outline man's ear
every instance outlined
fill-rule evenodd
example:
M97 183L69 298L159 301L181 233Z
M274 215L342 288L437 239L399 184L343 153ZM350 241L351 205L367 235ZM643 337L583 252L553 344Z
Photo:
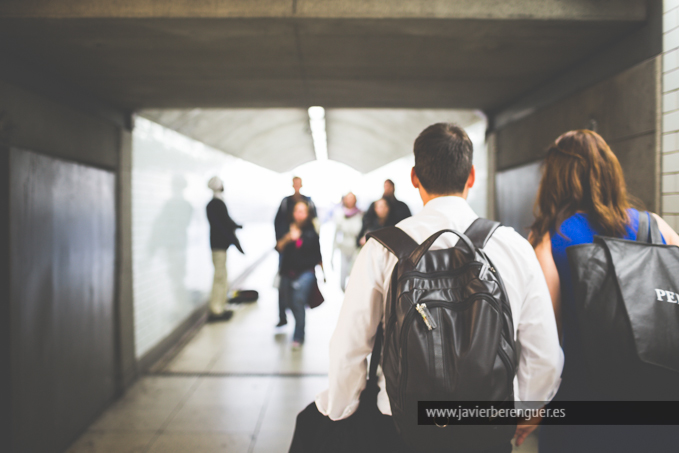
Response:
M474 186L475 182L475 168L476 167L472 166L466 185L467 188L470 189Z
M420 183L415 171L415 167L412 167L411 172L411 181L414 188L419 189L420 185Z

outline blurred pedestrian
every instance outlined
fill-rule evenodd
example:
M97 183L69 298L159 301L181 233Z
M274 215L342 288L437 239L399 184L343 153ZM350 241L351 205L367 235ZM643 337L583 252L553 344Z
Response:
M312 224L309 205L303 201L296 202L292 210L293 220L289 227L288 232L277 241L276 248L281 254L279 296L279 300L283 305L283 315L287 307L291 310L295 319L295 326L292 345L293 349L297 349L304 343L305 331L305 311L312 289L316 283L315 266L322 265L319 236Z
M353 261L357 251L357 240L362 228L362 212L356 207L356 196L350 192L343 197L341 209L336 211L334 221L336 226L333 251L339 249L341 256L340 279L340 285L343 291L346 289L346 282L350 272Z
M292 222L293 208L296 203L303 200L309 207L309 214L312 221L317 218L317 213L315 205L312 200L311 197L301 194L300 190L302 187L302 179L296 175L292 180L292 186L294 190L293 194L284 198L281 203L278 210L274 221L276 238L277 242L283 235L287 233Z
M225 309L227 301L228 287L226 261L227 250L232 244L243 254L243 250L235 233L235 230L243 227L233 221L229 215L224 199L224 188L223 181L216 176L209 180L208 186L214 193L213 199L209 202L206 208L208 220L210 225L210 240L214 270L214 277L209 307L210 311L209 321L228 320L234 312Z
M393 181L387 178L384 183L384 188L383 197L389 202L391 210L390 209L391 222L394 226L402 220L411 216L411 212L407 204L399 200L395 196L395 185Z
M362 228L357 240L357 245L362 246L366 243L366 235L371 232L385 227L394 225L391 215L391 207L387 199L381 198L373 203L373 207L375 214L368 222L364 220Z
M388 223L390 226L395 225L402 220L411 216L411 212L407 204L395 198L395 184L390 178L384 181L384 189L382 198L389 203L390 217ZM363 229L367 229L367 225L374 225L376 220L375 206L376 202L373 202L366 211L363 217Z
M292 179L293 194L284 198L280 205L274 220L275 234L277 242L289 232L290 225L293 221L293 210L296 203L301 202L305 202L308 208L310 220L314 226L317 233L319 232L320 226L317 221L317 212L314 204L310 197L301 194L300 190L302 187L302 179L295 175ZM282 254L279 258L279 274L277 278L279 289L279 321L276 327L280 327L287 324L287 319L285 307L280 294L280 266L282 262Z

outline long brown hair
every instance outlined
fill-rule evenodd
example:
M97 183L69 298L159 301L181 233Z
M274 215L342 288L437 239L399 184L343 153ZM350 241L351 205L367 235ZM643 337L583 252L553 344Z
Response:
M622 169L617 158L602 137L595 132L588 130L575 130L563 134L550 146L544 163L542 176L534 209L536 219L531 228L531 244L536 247L546 233L553 229L558 231L562 222L577 212L584 212L603 235L618 236L624 235L626 226L630 223L628 212L630 205Z
M303 200L299 200L294 203L292 211L290 214L292 219L290 223L296 223L294 216L294 212L297 205L301 204L305 206L307 212L307 216L303 223L298 227L301 229L306 229L312 227L311 211L309 203Z

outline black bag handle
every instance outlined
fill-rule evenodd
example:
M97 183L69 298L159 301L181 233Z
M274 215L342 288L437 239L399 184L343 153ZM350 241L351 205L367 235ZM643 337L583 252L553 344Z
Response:
M650 212L644 211L639 212L639 222L637 236L637 241L640 242L654 244L662 244L662 237L656 220Z
M437 232L432 235L416 248L410 256L409 258L413 267L417 265L417 264L422 257L430 248L437 239L443 234L448 232L457 235L467 247L467 252L473 256L475 256L475 247L468 237L464 234L452 229L445 229Z

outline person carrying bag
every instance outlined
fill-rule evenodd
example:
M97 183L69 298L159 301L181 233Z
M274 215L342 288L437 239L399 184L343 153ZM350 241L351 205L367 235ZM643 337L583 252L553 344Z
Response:
M665 385L676 368L679 312L676 305L666 302L668 291L676 292L678 252L679 236L661 217L632 207L639 204L628 192L622 168L614 152L600 135L591 130L573 130L563 134L552 143L546 153L529 239L534 248L548 285L559 330L565 359L561 385L553 400L562 402L603 401L609 400L626 401L674 397L677 391ZM676 450L679 426L629 426L612 424L602 417L602 425L542 425L539 434L540 453L598 453L602 451L629 452L663 452ZM588 406L596 414L597 403Z
M315 272L315 267L322 264L319 237L311 221L308 204L302 201L295 204L293 210L293 216L294 222L290 225L289 232L279 239L276 248L281 254L280 272L281 276L279 293L282 303L283 310L288 308L293 312L295 323L292 346L294 350L300 349L305 339L305 331L306 315L305 310L307 305L316 306L322 302L318 288Z
M679 247L664 244L655 218L646 211L639 214L639 233L635 241L605 236L594 236L594 243L571 246L566 249L570 265L576 304L576 310L585 357L591 383L600 397L616 400L679 400L679 276Z
M438 123L426 128L414 142L415 165L410 177L424 204L423 210L394 226L372 232L356 259L329 349L328 388L317 395L314 403L299 415L291 452L404 452L507 453L512 451L512 437L520 445L536 424L504 425L487 421L476 426L453 423L450 417L429 415L422 426L418 416L419 401L463 401L492 402L494 407L511 407L516 400L543 403L550 400L558 388L563 361L548 290L536 257L528 242L512 229L478 217L465 200L476 178L472 162L473 146L465 131L451 123ZM381 373L376 373L381 343ZM372 350L370 373L365 364Z

